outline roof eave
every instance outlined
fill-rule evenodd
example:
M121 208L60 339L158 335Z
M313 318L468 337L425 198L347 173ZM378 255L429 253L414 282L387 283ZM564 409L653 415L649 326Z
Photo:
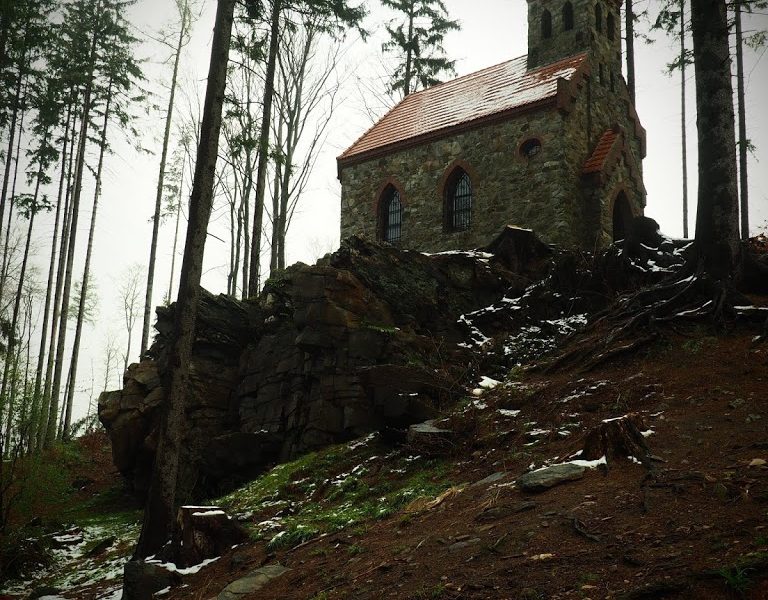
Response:
M359 164L397 152L412 148L430 142L436 141L460 133L502 122L525 113L533 112L553 106L560 109L560 96L558 92L548 97L520 106L488 115L472 120L433 131L356 154L337 157L338 176L341 180L341 171L345 168Z

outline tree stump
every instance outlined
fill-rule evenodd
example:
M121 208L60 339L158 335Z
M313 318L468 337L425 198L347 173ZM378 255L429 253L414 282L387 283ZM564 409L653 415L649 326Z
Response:
M613 458L627 458L632 457L644 465L649 467L650 461L650 453L642 433L644 426L637 415L630 414L618 418L606 420L596 427L590 430L586 437L581 458L588 460L596 460L604 456L609 460Z
M175 563L182 568L198 564L207 559L218 557L230 550L232 546L246 541L249 537L247 531L218 507L212 506L183 506L178 510L174 543Z

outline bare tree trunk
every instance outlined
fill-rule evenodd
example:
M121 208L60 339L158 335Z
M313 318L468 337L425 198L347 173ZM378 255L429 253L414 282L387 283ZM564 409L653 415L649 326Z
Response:
M30 214L25 247L14 304L11 325L11 334L9 338L0 393L0 407L7 406L5 434L5 449L10 448L10 443L13 420L13 414L15 399L15 389L6 400L6 393L9 382L10 368L13 361L16 343L18 320L24 281L28 259L34 221L36 211L33 206ZM40 179L38 177L36 196L39 191ZM16 387L11 384L10 388Z
M263 110L259 143L259 157L258 161L255 200L251 241L251 248L249 282L249 297L257 297L260 287L260 261L262 224L266 185L267 165L269 158L269 141L271 122L271 117L275 83L275 73L279 43L280 19L282 0L273 0L271 18L270 42L264 93Z
M51 390L51 416L58 414L58 405L65 350L67 323L74 256L76 246L77 228L80 198L82 190L83 176L85 165L85 152L88 136L88 129L91 106L91 98L94 80L95 60L98 27L95 27L89 57L89 72L83 98L82 119L80 131L72 200L72 210L66 267L61 310L61 325L58 333L57 348L53 382ZM46 445L52 443L56 435L56 426L55 418L49 418L48 427L46 434ZM97 0L94 13L95 21L99 20L101 9L101 1Z
M682 142L682 168L683 190L683 237L687 239L689 234L688 181L687 146L687 123L686 80L686 65L687 59L685 41L685 0L680 0L681 4L680 19L681 59L681 116Z
M9 129L9 134L8 147L6 155L5 173L3 179L2 190L0 193L0 225L3 223L9 182L12 162L17 120L20 107L20 103L22 84L24 77L24 64L26 60L26 35L25 37L24 50L19 61L19 71L16 82L16 86L14 95L12 113Z
M283 162L282 157L275 161L275 168L273 186L272 211L272 227L271 246L270 269L270 276L276 273L278 269L279 237L279 224L281 189L283 166ZM276 147L281 153L283 146L283 122L281 118L278 123Z
M734 4L735 16L736 40L737 84L738 124L739 177L740 189L741 238L745 240L750 238L749 222L748 177L748 141L746 129L746 118L743 49L742 14L741 0L736 0Z
M170 304L170 300L172 296L176 257L178 236L181 210L181 204L183 196L184 164L182 161L182 167L179 185L179 195L176 210L176 215L175 228L172 252L172 259L171 264L169 285L166 300L166 304Z
M51 304L56 261L56 251L63 193L66 173L67 155L67 148L72 107L70 106L68 110L62 147L61 170L58 193L49 267L41 333L40 345L37 360L35 381L32 402L30 428L29 434L31 451L36 448L37 432L40 426L42 381Z
M634 0L626 0L625 5L626 52L627 80L627 84L631 100L634 106L636 102L635 64L634 49L634 10L633 6Z
M738 219L738 204L733 100L728 27L725 0L691 0L694 61L696 76L697 119L699 158L699 189L695 239L698 252L704 268L714 279L727 280L737 274L741 264Z
M414 18L414 6L415 0L413 0L410 4L408 16L409 20L408 39L407 41L408 45L406 53L406 64L404 76L404 97L408 96L411 92L411 81L413 76L412 72L413 56L413 40Z
M23 132L23 128L26 110L22 108L19 122L17 146L16 148L13 175L13 183L11 187L11 196L9 204L8 221L3 249L2 264L0 272L0 299L2 299L9 268L10 266L9 248L10 236L10 230L13 216L14 200L16 193L17 179L20 161L20 151ZM0 220L0 226L3 224Z
M163 144L160 163L156 197L155 211L153 217L153 230L147 274L147 283L144 312L140 354L144 354L148 346L153 304L152 298L160 219L162 206L162 199L166 164L174 104L176 83L181 52L183 46L187 21L186 15L187 9L186 1L182 13L181 26L175 55L168 107L166 118Z
M80 346L81 341L90 270L99 198L101 191L101 181L106 143L106 137L112 98L112 81L110 80L107 91L103 123L101 132L100 147L96 176L95 187L85 261L81 286L75 334L70 365L70 380L66 396L65 418L62 437L66 442L69 438L69 430L71 423L71 417L74 398Z
M177 486L180 458L185 429L185 400L189 387L189 371L200 292L200 283L207 230L211 210L229 51L235 0L219 0L212 44L210 65L192 193L190 198L189 219L178 297L175 309L175 335L168 362L170 373L165 385L168 392L157 448L154 468L141 533L134 557L141 558L156 553L170 536L179 498ZM129 589L125 599L131 598Z
M54 296L50 339L46 362L46 371L39 428L37 434L36 445L39 449L44 446L49 424L56 421L56 415L51 415L52 403L52 390L58 328L67 324L61 322L61 305L65 275L71 220L71 198L75 150L77 116L73 113L72 132L72 137L70 141L69 162L67 169L67 187L65 196L64 219L62 226ZM74 97L73 104L78 100Z

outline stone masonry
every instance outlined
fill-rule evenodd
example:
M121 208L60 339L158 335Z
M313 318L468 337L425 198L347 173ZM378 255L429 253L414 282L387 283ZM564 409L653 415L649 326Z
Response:
M506 224L534 229L546 242L589 249L608 245L622 232L614 231L615 222L642 215L646 197L642 181L642 159L645 153L645 136L621 75L621 35L619 3L615 0L529 0L529 55L504 64L504 70L525 73L519 80L502 79L500 65L409 96L338 158L341 186L341 237L356 234L382 240L383 202L393 187L399 194L402 210L401 247L430 252L474 248L484 245ZM446 224L452 174L461 170L470 176L472 188L471 227L453 232ZM497 78L500 98L519 93L523 100L499 106L500 114L450 121L456 104L477 102L479 107L494 88L480 88L483 79ZM539 152L529 157L520 149L530 139L540 142ZM566 3L573 12L573 27L566 30ZM550 36L545 37L542 22L547 17L551 24ZM401 133L410 126L413 134ZM609 34L609 17L614 31Z

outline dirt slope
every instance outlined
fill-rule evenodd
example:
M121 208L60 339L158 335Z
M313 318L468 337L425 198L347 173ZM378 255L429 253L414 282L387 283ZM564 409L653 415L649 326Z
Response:
M512 599L563 598L768 598L768 403L768 345L753 342L754 331L742 330L716 334L700 326L669 333L648 349L588 373L562 372L551 375L513 372L505 382L478 397L448 421L446 427L462 432L448 446L446 480L454 484L447 493L417 501L388 516L268 554L264 542L236 549L164 597L178 599L215 597L228 583L265 564L279 563L292 569L260 591L244 598L508 598ZM651 470L628 459L610 459L607 465L588 470L581 480L567 482L540 493L524 493L511 484L529 468L565 461L583 447L585 434L602 421L635 412L644 424L651 455ZM388 477L387 458L370 468L378 479ZM322 492L313 501L323 503Z

